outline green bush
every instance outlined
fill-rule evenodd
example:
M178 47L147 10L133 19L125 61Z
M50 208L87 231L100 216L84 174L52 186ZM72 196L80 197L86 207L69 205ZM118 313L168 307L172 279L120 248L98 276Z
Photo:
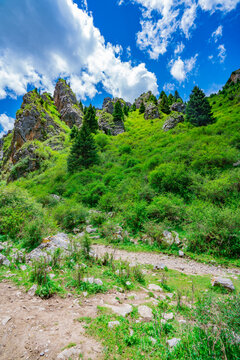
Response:
M129 204L127 208L125 209L124 218L125 225L134 233L135 233L142 229L143 227L144 222L147 220L146 203L145 201L140 201L140 202Z
M64 229L70 231L71 231L76 227L80 226L84 223L85 223L88 212L82 204L78 204L73 201L69 200L65 200L57 206L54 210L54 217L59 225Z
M41 205L37 203L34 199L30 197L27 191L12 186L10 187L0 189L0 234L7 235L14 240L20 239L24 241L26 247L32 248L40 243L42 238L48 234L48 232L55 228L54 223L48 219Z

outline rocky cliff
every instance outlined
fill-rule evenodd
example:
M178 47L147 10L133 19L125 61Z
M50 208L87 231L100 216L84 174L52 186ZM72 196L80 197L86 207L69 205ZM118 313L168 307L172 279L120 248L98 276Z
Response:
M61 79L59 79L56 85L56 87L54 93L54 102L56 107L60 114L61 118L62 122L63 121L71 128L75 125L79 127L82 123L83 119L83 113L79 106L79 104L74 93L73 92L70 87L65 80Z

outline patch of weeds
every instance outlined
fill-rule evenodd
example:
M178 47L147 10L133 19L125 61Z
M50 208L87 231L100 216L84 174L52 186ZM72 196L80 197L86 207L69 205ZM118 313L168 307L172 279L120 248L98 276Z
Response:
M61 349L61 351L65 351L63 350L68 349L76 346L78 344L74 343L70 342L72 343L70 343Z

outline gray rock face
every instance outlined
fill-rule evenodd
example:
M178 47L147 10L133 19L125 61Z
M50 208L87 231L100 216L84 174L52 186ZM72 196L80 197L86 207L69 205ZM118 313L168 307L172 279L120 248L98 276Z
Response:
M159 118L159 111L157 106L151 103L147 105L145 110L144 117L146 120L149 119L154 119Z
M54 101L55 105L61 116L61 119L71 128L75 125L79 127L82 123L83 118L83 114L81 110L78 105L78 103L76 97L71 89L67 84L65 80L59 79L56 85L54 93Z
M114 121L112 115L105 110L101 111L97 111L96 117L97 115L98 121L99 129L106 133L106 134L115 136L125 132L124 122L122 120Z
M169 116L163 126L163 130L166 131L170 130L171 129L172 129L178 125L176 124L180 124L179 123L184 121L184 117L181 115L174 114L174 115Z
M27 141L35 140L44 141L47 139L47 136L53 136L58 134L62 131L59 125L55 122L53 117L50 116L41 104L42 98L35 90L31 91L24 95L22 104L20 110L16 114L16 120L14 125L13 136L11 147L11 153L12 157Z
M110 114L112 114L114 110L114 106L117 101L120 101L121 107L123 108L125 104L129 107L131 107L131 103L127 102L126 102L122 99L117 97L112 99L113 98L108 97L106 98L105 98L103 102L102 109L103 110Z
M213 278L212 282L212 286L221 286L231 291L234 291L235 289L235 288L231 280L226 278L222 278L218 277L220 278Z
M240 81L240 69L239 69L235 71L231 74L231 76L229 80L232 82L237 83L237 81Z
M151 95L153 95L151 91L146 92L148 93L144 93L142 94L136 99L134 103L136 104L136 108L139 109L141 104L141 102L146 103L149 99Z
M172 104L170 108L171 111L177 111L175 112L185 113L186 107L187 106L183 103L177 102L173 104Z

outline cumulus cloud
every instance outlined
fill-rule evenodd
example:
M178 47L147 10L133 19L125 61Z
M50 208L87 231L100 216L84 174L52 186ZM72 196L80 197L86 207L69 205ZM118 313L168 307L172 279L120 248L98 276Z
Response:
M147 51L151 59L157 59L167 51L168 46L172 39L173 34L177 31L188 39L190 37L192 29L196 27L196 21L198 9L212 13L218 11L228 12L235 9L240 0L183 0L179 1L171 0L130 0L134 3L139 4L142 10L142 18L140 19L141 29L137 35L137 44L141 50Z
M187 74L189 74L193 69L195 65L198 54L194 55L196 56L189 58L191 59L182 60L180 56L176 60L172 60L170 63L170 72L173 77L180 82L182 82L187 79Z
M222 44L218 46L219 53L218 54L219 59L220 63L223 63L225 61L226 55L226 50L224 45Z
M223 26L221 25L219 26L218 27L214 32L213 32L211 36L215 42L215 44L218 40L218 39L222 37L223 31Z
M10 117L5 114L1 114L0 117L0 138L10 130L12 130L14 125L15 119L14 119Z
M121 46L106 43L99 30L94 26L92 16L83 9L79 8L72 0L44 0L32 2L28 0L2 0L0 4L0 98L4 98L8 95L12 96L25 94L28 84L53 92L54 81L60 76L69 78L72 86L78 97L85 99L87 95L92 98L97 92L97 85L101 83L105 90L114 96L123 97L131 101L142 91L151 90L157 94L157 82L155 74L148 71L144 63L134 66L129 62L123 62L120 57L122 50ZM87 2L83 0L82 3L86 9Z

